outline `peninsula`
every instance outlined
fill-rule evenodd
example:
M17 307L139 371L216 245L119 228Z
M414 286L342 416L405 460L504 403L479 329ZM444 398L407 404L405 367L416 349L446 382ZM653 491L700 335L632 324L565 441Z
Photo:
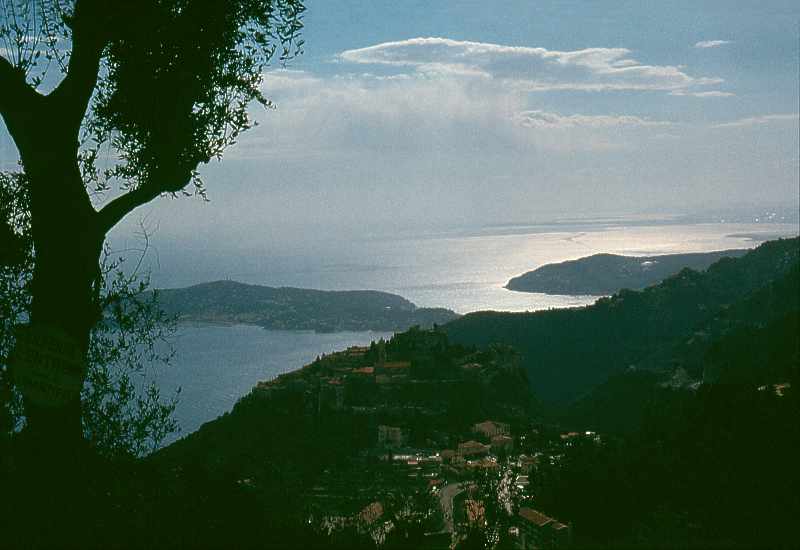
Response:
M504 288L514 291L569 295L611 295L622 289L639 290L658 283L686 268L702 271L723 257L741 257L749 251L744 249L737 249L700 253L692 253L637 257L611 254L597 254L575 260L552 264L548 264L511 279Z
M359 331L399 331L414 326L431 327L435 324L443 324L458 317L455 312L442 308L420 308L405 298L391 293L367 290L347 291L327 291L286 287L273 287L245 284L232 281L216 281L178 289L157 290L160 307L168 314L176 315L181 322L225 324L248 324L276 330L312 330L318 332Z

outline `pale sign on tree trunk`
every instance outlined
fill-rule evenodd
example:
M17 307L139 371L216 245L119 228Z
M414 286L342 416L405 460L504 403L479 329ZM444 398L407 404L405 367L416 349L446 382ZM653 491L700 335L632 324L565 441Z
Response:
M9 360L12 379L27 400L41 407L62 407L74 398L75 394L80 392L83 384L83 374L86 368L85 356L80 347L69 335L54 327L30 325L20 325L15 332L16 346Z

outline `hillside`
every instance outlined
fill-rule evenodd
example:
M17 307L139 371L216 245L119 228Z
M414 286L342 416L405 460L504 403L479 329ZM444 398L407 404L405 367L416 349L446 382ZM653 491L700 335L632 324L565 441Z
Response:
M278 330L310 330L321 332L374 330L379 331L392 331L403 330L416 325L424 327L445 323L456 318L457 314L449 310L438 308L418 308L411 302L397 295L376 291L325 291L284 287L278 288L240 283L232 281L218 281L177 289L158 290L160 306L169 314L177 315L180 321L226 324L250 324Z
M234 409L148 458L150 462L170 475L179 472L188 501L206 488L209 479L245 493L256 503L240 500L241 514L262 515L242 532L223 531L224 541L257 541L252 547L265 548L263 540L275 540L283 521L290 525L292 539L278 540L277 548L375 548L374 544L363 545L335 540L325 516L334 516L339 523L378 500L391 501L403 495L427 493L432 478L444 476L440 450L455 448L459 442L475 437L470 426L491 417L515 428L526 425L533 403L524 372L518 367L515 354L506 348L496 348L481 352L450 344L442 332L413 329L367 347L354 347L322 357L298 370L261 383L237 402ZM190 529L186 539L205 547L205 540L192 539L196 530ZM237 524L237 514L226 508L223 513L235 516L225 525ZM298 537L316 534L316 544ZM439 524L426 526L425 532L439 531ZM408 542L402 548L430 547Z
M495 469L510 450L489 436L492 459L466 459L462 453L488 451L475 438L479 424L510 426L513 465L538 456L531 487L537 507L550 516L569 519L575 531L575 547L657 547L670 532L672 547L774 547L789 536L797 508L797 385L800 272L798 239L768 242L740 259L721 259L702 274L688 269L645 291L623 291L586 308L526 314L479 313L466 316L432 332L413 329L367 347L356 347L321 357L304 368L257 385L233 410L152 456L149 462L171 481L179 503L218 502L217 492L228 498L220 521L216 506L188 506L194 517L208 517L213 528L196 534L196 541L208 541L209 532L223 542L235 531L248 540L261 541L287 533L303 547L373 548L341 525L393 500L439 482L449 487L475 479L481 469ZM417 527L393 530L400 547L423 547L442 526L433 508L420 508ZM479 335L486 342L515 340L524 357L505 346L471 347ZM543 418L538 396L560 405ZM774 519L777 525L755 532L748 521L763 525Z
M507 289L516 291L571 295L607 295L612 294L624 288L638 290L660 282L686 268L702 271L723 257L742 257L748 250L726 250L717 252L677 254L637 257L608 254L598 254L578 259L554 264L548 264L511 279L506 285Z
M796 284L787 279L786 288L771 299L747 300L750 296L789 275L798 264L798 238L767 242L740 258L724 258L702 272L686 269L659 284L640 291L623 290L611 297L598 300L594 305L578 309L525 313L482 312L468 315L446 325L445 329L454 342L483 346L493 343L513 345L521 354L523 366L528 372L532 389L539 398L553 404L565 404L592 390L614 374L661 354L661 366L670 364L676 352L659 352L692 339L696 332L741 310L740 319L757 318L760 323L772 321L772 303L788 303L782 296L798 292ZM786 314L778 308L774 315Z
M716 386L748 388L753 391L797 383L800 360L800 331L798 327L798 312L796 308L792 313L779 317L762 327L741 326L714 338L698 341L698 337L661 351L661 359L669 358L662 370L632 367L613 376L559 413L559 421L569 427L616 433L633 433L643 428L645 420L664 414L663 409L688 401L692 393L703 385L710 387ZM700 367L699 376L690 369Z

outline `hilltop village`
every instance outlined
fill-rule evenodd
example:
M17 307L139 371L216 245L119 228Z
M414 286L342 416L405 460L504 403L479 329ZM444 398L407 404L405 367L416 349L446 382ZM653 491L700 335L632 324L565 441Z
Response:
M536 509L536 489L557 466L564 449L578 441L600 442L599 436L592 432L551 433L531 423L532 403L526 378L512 349L498 346L481 352L449 344L443 331L414 329L391 339L323 356L304 368L258 385L249 398L275 406L313 417L330 433L350 432L351 456L333 466L329 464L305 491L304 498L313 504L313 519L330 538L348 530L381 544L394 531L406 529L402 537L411 537L409 523L415 525L423 547L446 548L465 541L496 518L492 506L505 509L506 522L497 522L504 532L495 533L517 548L557 548L569 545L572 528Z
M721 260L702 273L686 270L645 291L624 291L586 308L524 314L478 313L430 330L414 328L384 341L323 356L301 369L259 384L227 413L152 458L179 502L193 519L181 533L191 533L199 512L211 526L196 541L206 546L211 532L223 547L233 530L259 548L264 540L289 541L299 548L537 548L580 547L781 548L795 539L797 451L800 447L797 383L798 286L797 239L768 242L742 258Z

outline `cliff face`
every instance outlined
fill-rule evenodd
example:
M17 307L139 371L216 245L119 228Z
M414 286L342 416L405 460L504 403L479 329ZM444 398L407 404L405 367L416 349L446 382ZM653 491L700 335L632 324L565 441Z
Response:
M580 295L605 295L612 294L622 289L638 290L660 282L668 277L676 274L685 268L701 271L706 269L712 264L724 257L742 257L748 250L727 250L715 252L665 255L642 257L635 257L607 254L598 254L576 260L546 265L511 279L506 286L509 290L553 294Z

